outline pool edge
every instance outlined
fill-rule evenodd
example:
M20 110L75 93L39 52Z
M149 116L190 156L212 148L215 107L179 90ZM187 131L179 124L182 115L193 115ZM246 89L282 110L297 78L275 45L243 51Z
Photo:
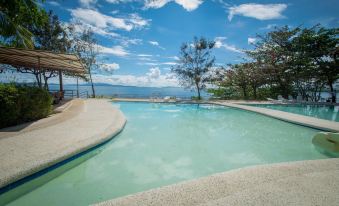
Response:
M226 106L243 110L253 112L270 117L280 120L303 126L320 130L324 131L335 132L339 132L339 122L334 122L327 120L311 117L292 113L276 110L258 107L249 106L232 103L210 101L209 103L217 105Z
M62 155L49 161L43 162L40 164L35 166L35 168L31 168L21 171L21 173L17 175L12 176L4 181L2 181L3 185L1 185L0 190L0 195L1 195L27 182L31 180L39 177L43 175L52 170L56 169L69 162L90 152L104 145L112 140L116 136L121 132L122 132L127 122L127 120L124 115L119 109L115 108L115 112L116 116L115 116L118 121L112 124L103 131L101 133L99 138L89 137L94 139L94 142L90 142L90 144L84 145L81 147L76 148L68 153ZM108 100L107 102L111 104Z

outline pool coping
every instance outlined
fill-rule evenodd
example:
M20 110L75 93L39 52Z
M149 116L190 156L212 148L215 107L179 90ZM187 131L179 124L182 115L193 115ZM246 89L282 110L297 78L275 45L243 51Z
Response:
M216 105L220 105L235 108L240 109L257 113L277 119L296 124L321 130L325 131L334 132L339 132L339 122L336 122L317 118L301 115L282 111L265 108L260 107L248 106L241 104L226 102L208 101L211 103Z
M85 136L81 144L76 144L77 142L68 142L73 145L67 145L64 151L56 151L52 157L46 157L42 159L33 160L36 162L29 165L15 165L20 169L16 169L14 174L7 172L6 168L1 168L1 171L6 171L1 174L0 189L0 195L19 186L28 181L29 181L63 165L77 157L81 156L99 147L113 139L118 134L122 131L127 121L122 112L118 109L111 106L111 101L107 100L98 100L94 99L92 100L85 100L85 107L82 113L89 112L88 104L86 108L86 103L105 104L106 108L113 107L108 114L113 114L114 121L109 123L108 127L107 127L94 136L86 136L88 134L81 134ZM72 117L64 121L71 124L76 121L77 126L81 124L77 118ZM16 136L11 137L7 137L0 140L1 141L12 138L16 138ZM72 109L72 105L64 111L65 112ZM5 157L1 157L0 162L5 161ZM92 111L91 115L95 115L97 112ZM34 131L42 131L44 129L36 129ZM26 134L31 132L31 130L23 133ZM46 135L46 133L42 132L41 135ZM87 124L86 126L91 126L91 124ZM73 138L69 136L70 140ZM82 99L77 101L83 101ZM77 128L81 129L81 126ZM93 128L94 131L97 128ZM16 135L20 137L20 134Z

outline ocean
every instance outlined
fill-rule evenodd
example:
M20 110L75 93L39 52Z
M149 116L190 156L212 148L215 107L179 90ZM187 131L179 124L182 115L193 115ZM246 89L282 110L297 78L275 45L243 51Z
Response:
M96 96L107 96L111 97L132 98L148 98L154 96L158 97L173 96L184 99L189 99L193 96L197 96L197 93L195 91L178 87L164 87L160 88L156 87L141 87L131 86L109 85L95 85L95 90ZM87 91L90 96L92 93L91 85L79 85L79 92L83 92ZM73 85L68 85L64 85L64 90L74 90L74 94L76 94L77 86L72 84ZM50 90L59 90L59 85L55 84L49 85ZM211 95L206 92L202 92L201 96L206 98Z

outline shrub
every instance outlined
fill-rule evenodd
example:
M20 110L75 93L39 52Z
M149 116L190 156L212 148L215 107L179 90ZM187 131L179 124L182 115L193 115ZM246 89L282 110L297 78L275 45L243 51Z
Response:
M6 127L19 124L25 122L36 120L47 116L51 113L52 109L52 99L47 90L39 88L20 85L10 84L0 84L0 128Z

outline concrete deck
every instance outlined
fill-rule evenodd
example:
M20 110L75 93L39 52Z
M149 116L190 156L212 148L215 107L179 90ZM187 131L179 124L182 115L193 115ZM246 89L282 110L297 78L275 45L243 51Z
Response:
M120 111L112 106L108 100L100 100L94 99L82 100L79 99L71 101L70 105L66 105L63 112L38 121L0 131L0 188L55 164L93 147L108 140L123 129L126 119Z
M275 110L265 108L250 106L242 105L228 102L214 101L210 101L210 103L220 105L236 108L254 112L282 120L297 124L314 128L326 131L339 132L339 122L336 122L317 118L301 115Z
M257 166L234 170L180 183L119 198L97 204L102 206L115 205L128 205L130 206L137 205L230 205L234 206L239 205L296 205L300 206L319 205L336 206L339 202L339 158L334 159L318 160L296 162Z

